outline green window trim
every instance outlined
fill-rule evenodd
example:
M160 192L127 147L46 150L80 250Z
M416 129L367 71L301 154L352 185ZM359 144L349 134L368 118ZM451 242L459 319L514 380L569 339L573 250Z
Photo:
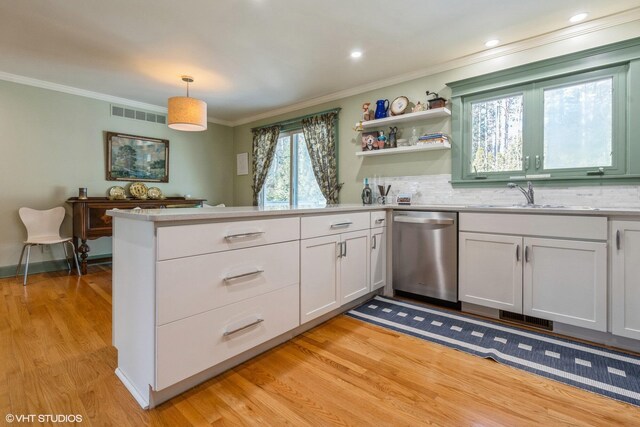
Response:
M452 89L452 184L456 186L475 187L503 186L507 181L536 181L538 185L571 185L636 184L640 182L640 120L634 119L640 117L640 38L522 66L448 84ZM599 170L594 167L561 169L544 169L543 112L543 100L544 90L606 78L611 77L613 86L612 165L601 168L604 175L595 175ZM522 94L524 107L522 171L475 173L471 166L471 103L503 97L514 94ZM540 167L525 171L525 156L532 162L536 155L541 159Z

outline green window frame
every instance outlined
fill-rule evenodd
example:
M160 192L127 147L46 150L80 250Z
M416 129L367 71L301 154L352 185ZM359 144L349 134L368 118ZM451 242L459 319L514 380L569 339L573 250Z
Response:
M631 142L640 138L640 126L634 118L640 111L640 38L628 41L486 75L448 84L452 89L452 185L457 186L500 186L509 181L534 181L543 185L555 183L585 185L592 181L603 183L640 183L640 146ZM546 162L545 151L544 97L545 91L585 83L610 79L612 88L611 109L611 163L584 167L553 167ZM508 97L513 95L522 95L522 156L519 170L494 172L476 171L472 164L472 104Z

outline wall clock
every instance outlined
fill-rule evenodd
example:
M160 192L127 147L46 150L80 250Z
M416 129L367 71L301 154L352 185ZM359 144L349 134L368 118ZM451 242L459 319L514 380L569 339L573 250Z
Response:
M391 104L390 109L391 115L400 115L405 113L407 109L409 104L409 99L405 96L400 96L396 98L395 98Z

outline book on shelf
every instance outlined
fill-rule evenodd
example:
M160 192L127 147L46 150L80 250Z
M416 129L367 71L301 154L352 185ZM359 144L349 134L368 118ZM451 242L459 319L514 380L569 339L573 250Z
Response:
M448 138L430 138L432 139L422 140L424 139L419 139L416 145L420 146L429 145L439 145L444 144L449 142Z
M446 140L450 139L448 135L443 133L431 133L433 134L427 134L423 135L418 138L420 140L443 139L447 139Z

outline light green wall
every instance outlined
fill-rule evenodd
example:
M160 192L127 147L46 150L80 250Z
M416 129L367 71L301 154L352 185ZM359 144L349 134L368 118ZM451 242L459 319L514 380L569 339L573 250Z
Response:
M360 150L360 135L352 129L361 118L361 107L363 103L388 98L391 102L396 96L404 95L413 101L426 99L425 90L440 92L445 95L449 96L443 81L436 78L426 78L346 98L336 101L241 126L235 127L235 145L236 153L247 152L251 154L252 136L250 128L336 107L342 108L339 115L339 145L338 161L339 181L345 183L340 194L340 200L343 204L360 201L363 178L375 176L418 175L448 173L450 169L450 153L445 151L413 153L412 155L399 155L375 157L356 158L355 152ZM235 177L235 201L237 205L248 205L252 204L251 175ZM431 130L450 132L450 122L447 118L419 125L418 130L423 131ZM411 125L398 125L400 134L398 138L408 138L411 134ZM386 136L389 129L384 128ZM374 104L369 108L375 108Z
M67 214L61 232L71 235L70 209L65 203L66 198L77 196L78 187L87 187L89 196L105 196L108 188L119 183L105 180L105 131L112 131L170 140L170 171L169 183L156 184L168 196L189 194L207 199L210 204L223 203L233 205L233 188L229 184L235 172L232 128L210 123L206 132L181 132L172 130L163 125L110 116L110 103L14 83L0 81L0 267L17 264L26 232L17 215L18 208L24 206L41 209L62 205L67 207ZM90 241L91 255L111 253L111 238ZM33 262L52 259L52 253L36 250L31 252ZM53 258L62 258L62 248L55 247Z
M479 56L473 60L466 58L459 60L459 65L449 64L450 70L439 72L406 82L339 99L335 101L235 127L234 142L236 153L251 152L252 138L250 128L341 106L339 136L339 159L338 170L340 181L345 183L340 195L340 203L359 203L363 178L375 176L409 176L451 173L451 151L435 151L362 158L357 158L354 153L360 150L359 134L352 129L361 116L361 105L365 102L372 102L371 108L375 107L374 100L388 98L391 102L396 96L406 95L412 102L425 101L425 90L435 91L449 100L450 92L445 83L477 76L602 45L640 36L640 29L635 21L570 38L562 39L531 49L515 49L501 55L488 52L486 56ZM251 173L246 176L235 177L234 186L235 205L251 205ZM450 133L452 124L448 118L421 124L419 131L442 131ZM408 138L411 134L411 125L398 125L401 133L399 137ZM425 67L430 64L429 58L425 58Z

